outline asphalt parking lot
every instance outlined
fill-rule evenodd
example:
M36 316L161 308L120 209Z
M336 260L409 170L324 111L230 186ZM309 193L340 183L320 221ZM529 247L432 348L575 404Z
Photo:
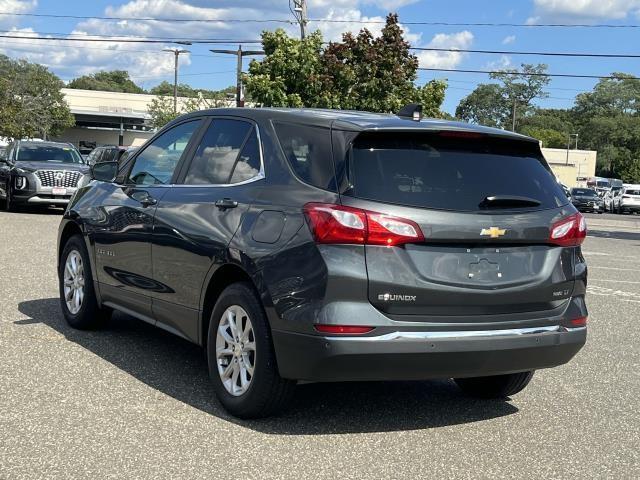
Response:
M207 377L205 357L199 348L132 318L116 314L106 330L80 333L67 327L59 310L55 266L56 233L61 211L0 214L0 479L37 478L211 478L246 479L296 478L555 478L640 478L640 216L588 215L591 232L583 247L590 267L588 304L590 312L588 344L569 365L537 373L529 387L510 401L476 401L463 397L451 382L339 384L310 384L299 386L293 409L281 417L259 421L238 421L228 416L215 400Z

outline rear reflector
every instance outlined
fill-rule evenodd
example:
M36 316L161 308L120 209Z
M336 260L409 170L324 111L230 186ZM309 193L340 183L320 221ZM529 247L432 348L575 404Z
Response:
M574 319L573 318L570 322L572 326L577 327L582 327L587 325L587 319L588 317L584 316L586 317L581 317Z
M345 335L364 334L371 332L376 327L364 326L357 326L335 325L320 324L313 327L320 333Z
M579 213L570 216L553 224L550 229L550 233L549 242L556 245L565 246L577 246L583 243L587 233L586 221L583 215Z
M304 212L308 220L309 227L317 243L326 244L359 244L395 246L410 243L419 243L424 241L424 236L419 226L414 222L410 220L365 210L335 204L309 203L304 206Z

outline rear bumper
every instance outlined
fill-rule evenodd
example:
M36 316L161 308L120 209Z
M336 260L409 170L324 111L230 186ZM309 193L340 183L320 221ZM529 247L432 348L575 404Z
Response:
M273 330L273 338L281 376L292 379L313 381L414 380L495 375L553 367L566 363L582 348L586 341L586 328L568 328L560 326L539 327L499 330L441 332L414 332L400 331L377 336L355 337L326 337Z

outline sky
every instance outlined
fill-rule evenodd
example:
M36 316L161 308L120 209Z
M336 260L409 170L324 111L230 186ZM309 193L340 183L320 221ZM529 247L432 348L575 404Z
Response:
M118 39L138 36L168 38L212 38L228 40L230 44L217 46L195 45L188 46L190 53L180 56L180 82L201 88L220 89L235 83L235 56L209 53L209 48L237 48L236 40L256 40L264 29L284 28L293 35L299 35L299 26L285 23L226 22L230 19L261 20L283 19L294 20L286 0L0 0L0 35L18 35L26 39L0 39L0 53L45 65L64 80L101 70L126 69L138 85L149 88L164 80L173 81L173 54L162 51L173 44L139 44L118 42ZM544 23L640 25L640 0L308 0L309 30L321 29L325 40L339 40L342 33L368 27L375 35L381 28L380 23L388 12L397 12L401 22L496 23L539 25ZM558 28L546 27L423 25L403 25L405 37L415 47L427 47L513 51L581 52L616 54L639 54L640 28ZM640 77L640 59L567 58L526 55L447 52L417 52L421 67L450 69L491 70L517 67L524 63L546 63L550 74L608 75L613 72L624 72ZM460 100L467 95L479 84L491 82L487 74L420 71L417 83L422 84L434 78L447 79L449 85L443 109L453 114ZM576 93L591 90L597 79L554 78L548 88L548 98L537 101L541 107L566 108L572 107ZM70 42L46 42L37 38L51 36L112 36L113 40L106 43ZM8 15L9 13L117 17L125 20L55 18ZM137 18L178 18L192 21L179 22L131 20ZM208 18L214 22L196 22Z

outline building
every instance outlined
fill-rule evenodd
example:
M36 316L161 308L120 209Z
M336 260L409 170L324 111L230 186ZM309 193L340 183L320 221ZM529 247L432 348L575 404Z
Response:
M542 153L559 181L568 187L586 186L587 178L595 176L596 169L597 151L585 150L570 150L564 149L542 148Z
M73 89L64 88L62 91L77 124L53 140L69 142L79 147L82 153L87 153L97 146L108 145L139 146L152 136L155 132L149 123L150 119L148 109L155 95ZM229 101L223 106L235 106L234 101ZM186 99L178 98L179 107Z

